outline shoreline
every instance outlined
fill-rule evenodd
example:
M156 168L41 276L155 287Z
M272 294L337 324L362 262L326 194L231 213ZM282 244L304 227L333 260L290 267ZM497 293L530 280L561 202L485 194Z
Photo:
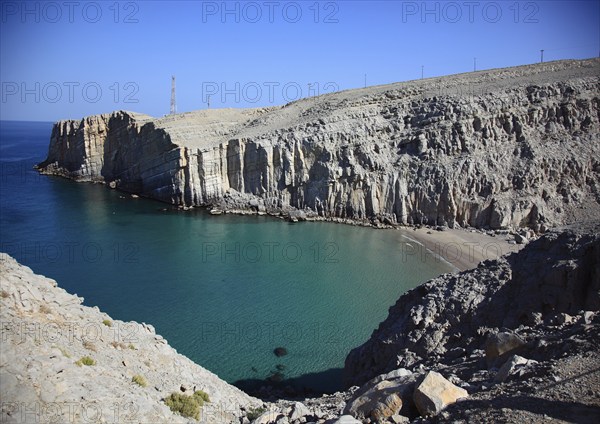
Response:
M435 229L440 227L436 226L399 224L395 225L385 224L368 220L359 220L337 217L324 217L316 215L306 215L299 219L295 218L297 213L306 213L307 211L294 209L277 214L257 211L252 209L216 209L210 206L202 207L189 207L185 208L173 205L173 210L185 212L199 210L213 217L217 217L221 215L256 216L267 217L296 223L309 222L323 222L360 227L367 227L376 230L392 230L399 231L402 236L422 246L431 254L439 260L446 262L460 272L476 268L481 261L498 258L506 254L517 252L527 244L516 244L514 240L514 234L518 229L490 231L474 228L453 228L444 227L442 231Z
M262 216L293 222L324 222L354 226L369 227L375 230L397 230L406 238L415 242L422 246L435 257L451 265L458 271L463 271L474 268L483 260L494 259L506 254L519 251L526 244L513 244L508 242L515 239L509 232L514 230L509 230L504 234L498 234L490 235L481 229L471 228L457 228L453 229L445 227L443 231L436 230L436 226L399 224L392 225L366 219L360 220L337 217L327 217L319 216L315 212L291 208L287 210L282 209L275 213L271 211L260 211L252 209L227 208L223 205L185 206L171 204L139 193L135 193L112 187L104 181L97 181L74 178L60 174L43 172L36 168L42 175L58 176L72 181L85 183L100 184L111 190L121 193L121 197L134 200L139 198L156 202L165 206L160 210L165 211L183 212L200 211L209 216L216 217L221 215Z
M294 222L324 222L361 227L367 227L377 230L392 230L399 231L402 236L422 246L436 258L449 264L461 272L469 269L476 268L481 261L493 259L521 250L526 244L517 244L514 240L514 232L519 230L487 231L475 228L452 228L445 227L442 231L435 229L440 227L423 225L419 226L403 225L375 224L369 220L357 220L335 217L307 216L303 219L291 221L291 215L279 215L248 210L220 210L219 214L212 213L210 208L201 208L210 215L268 216L272 218ZM193 210L198 208L190 208L185 211Z
M420 244L435 255L441 258L462 272L469 269L476 268L481 261L498 258L506 254L517 252L523 248L526 244L511 244L512 237L509 233L492 236L477 230L461 229L447 229L440 231L426 227L416 228L407 227L398 229L403 236Z

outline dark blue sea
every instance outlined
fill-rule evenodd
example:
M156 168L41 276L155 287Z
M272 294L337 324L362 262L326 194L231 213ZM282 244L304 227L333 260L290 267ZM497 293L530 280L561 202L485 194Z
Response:
M57 177L39 175L32 167L45 159L53 123L1 121L0 129L0 252L8 253L36 272L57 280L60 287L85 298L85 305L96 306L118 320L150 323L178 351L228 381L242 385L256 383L269 378L320 392L340 389L340 372L348 351L366 341L402 293L428 279L451 270L449 265L438 260L419 260L405 254L407 240L396 230L380 230L327 223L289 223L268 217L223 215L212 216L201 210L177 211L160 202L132 197L98 184L78 183ZM277 347L284 347L289 354L277 358L273 351Z

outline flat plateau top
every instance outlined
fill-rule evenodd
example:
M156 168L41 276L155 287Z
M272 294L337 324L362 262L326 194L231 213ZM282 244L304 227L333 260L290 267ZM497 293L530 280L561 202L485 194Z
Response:
M279 133L311 123L330 116L341 116L343 121L352 115L360 116L361 110L366 111L374 105L405 103L427 99L449 97L459 102L505 91L513 88L531 85L543 85L576 79L596 79L600 82L600 58L583 60L567 60L473 72L342 91L299 100L282 106L248 109L217 109L201 110L166 116L154 120L155 125L166 130L175 144L192 148L206 149L233 139L249 138L256 139L268 139Z

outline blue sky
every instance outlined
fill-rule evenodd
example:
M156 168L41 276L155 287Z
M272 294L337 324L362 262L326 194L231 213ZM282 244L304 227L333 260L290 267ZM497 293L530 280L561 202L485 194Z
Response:
M475 56L478 70L532 63L540 61L540 49L545 49L544 60L598 57L600 50L600 1L458 1L454 2L370 1L272 1L228 2L216 1L146 1L2 2L0 26L0 74L2 86L0 119L52 121L123 109L161 116L169 112L171 75L175 75L177 83L177 107L180 112L206 108L209 93L211 108L272 106L318 93L365 86L374 85L421 78L422 65L425 77L473 71Z

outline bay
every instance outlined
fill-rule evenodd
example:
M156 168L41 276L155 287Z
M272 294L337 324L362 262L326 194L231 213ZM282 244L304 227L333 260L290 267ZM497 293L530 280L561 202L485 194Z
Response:
M32 166L46 158L52 123L1 121L0 126L0 251L10 254L36 272L54 279L67 291L84 297L86 305L97 306L115 319L150 323L179 352L228 381L244 387L261 384L269 377L297 387L303 387L319 392L330 392L341 388L341 370L347 353L367 339L402 293L435 276L452 270L451 266L430 255L406 255L414 250L399 232L328 223L290 223L269 217L224 215L212 216L201 210L177 211L160 202L132 197L99 184L77 183L60 178L39 175ZM276 347L284 347L289 354L279 357L273 353Z

